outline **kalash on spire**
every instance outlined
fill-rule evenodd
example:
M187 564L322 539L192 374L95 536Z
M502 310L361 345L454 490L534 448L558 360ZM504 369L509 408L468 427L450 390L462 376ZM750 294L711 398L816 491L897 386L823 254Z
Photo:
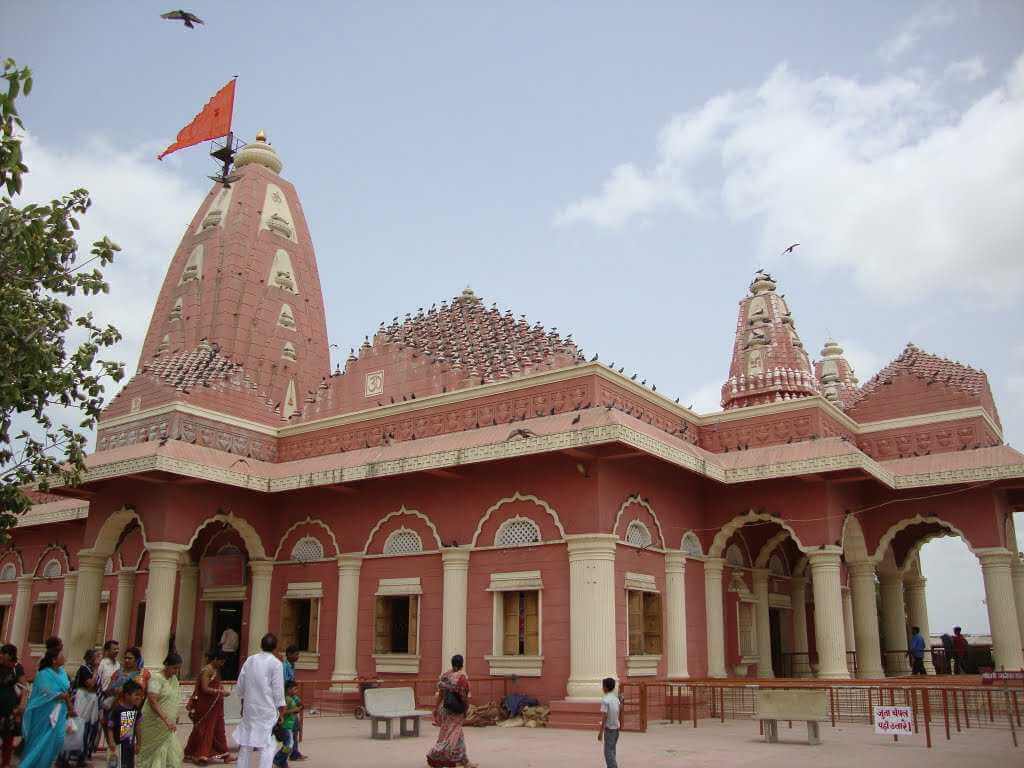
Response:
M725 410L816 395L820 393L819 383L795 326L792 314L783 296L778 295L776 281L765 271L757 271L750 285L748 294L740 303L729 377L722 387L722 404Z

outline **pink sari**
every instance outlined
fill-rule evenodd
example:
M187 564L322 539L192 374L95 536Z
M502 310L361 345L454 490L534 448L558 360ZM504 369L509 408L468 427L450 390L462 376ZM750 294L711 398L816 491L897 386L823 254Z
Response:
M435 714L435 723L440 729L437 742L427 755L427 764L433 768L452 768L469 764L463 730L463 726L466 715L451 713L443 705L443 696L446 692L453 691L457 692L467 704L468 709L469 686L468 679L463 671L450 671L441 676L437 689L442 693L442 703L438 705Z

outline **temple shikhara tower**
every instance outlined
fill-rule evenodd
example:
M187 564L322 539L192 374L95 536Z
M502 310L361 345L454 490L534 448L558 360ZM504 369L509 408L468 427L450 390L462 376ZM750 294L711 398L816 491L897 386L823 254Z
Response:
M243 656L268 630L300 648L299 675L348 705L358 697L356 678L434 678L458 652L475 678L515 676L519 689L551 704L554 726L587 723L606 675L631 680L742 677L874 678L907 673L908 626L929 627L919 547L937 536L959 536L967 542L984 577L995 667L1023 668L1024 566L1016 550L1012 512L1024 509L1024 456L1004 443L1000 419L984 372L908 344L881 372L853 371L839 340L796 324L800 297L784 298L775 277L759 271L740 300L719 411L697 414L596 360L585 360L570 334L546 327L460 285L418 308L394 307L392 320L332 330L345 362L332 372L316 255L297 190L282 176L282 158L262 133L237 154L236 180L210 189L169 260L135 375L105 409L83 484L57 488L20 521L0 559L0 628L31 660L51 633L64 637L69 660L108 638L141 645L147 663L161 660L170 644L184 655L189 676L229 626L241 634ZM728 345L730 328L708 329Z

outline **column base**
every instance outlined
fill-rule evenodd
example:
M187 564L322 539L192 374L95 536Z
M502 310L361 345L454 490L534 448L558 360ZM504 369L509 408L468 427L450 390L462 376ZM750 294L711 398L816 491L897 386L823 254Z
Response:
M578 701L571 699L566 699L559 701L550 701L550 707L549 728L597 731L601 721L600 701Z
M846 680L851 679L848 669L843 671L831 672L820 672L815 676L819 679L840 680Z
M604 694L603 687L603 678L593 678L595 679L574 680L570 680L567 685L567 701L576 702L589 702L600 701Z

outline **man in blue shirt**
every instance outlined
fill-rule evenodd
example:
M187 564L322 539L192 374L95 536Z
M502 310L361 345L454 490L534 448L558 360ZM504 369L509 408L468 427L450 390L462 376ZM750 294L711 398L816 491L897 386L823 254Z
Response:
M925 675L926 671L924 666L925 642L919 627L913 626L909 652L912 664L912 673L916 675Z

